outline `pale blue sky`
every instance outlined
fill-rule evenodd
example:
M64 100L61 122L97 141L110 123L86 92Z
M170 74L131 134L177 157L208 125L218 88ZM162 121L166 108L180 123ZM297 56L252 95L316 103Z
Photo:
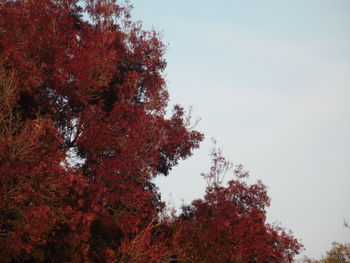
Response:
M197 128L205 133L206 139L201 148L195 152L193 157L183 162L167 177L157 181L165 200L169 199L170 192L176 205L180 205L183 198L187 204L204 193L205 185L199 173L207 171L210 165L209 150L211 146L210 137L216 137L226 156L236 164L241 163L250 171L252 182L260 178L268 187L272 202L267 214L270 222L278 221L285 227L292 230L305 246L305 255L319 258L330 246L332 241L350 242L350 231L342 227L343 219L350 217L350 0L220 0L216 1L200 0L134 0L133 18L143 21L145 29L153 28L163 32L164 42L168 44L166 77L172 105L175 101L186 107L193 105L194 115L202 118Z

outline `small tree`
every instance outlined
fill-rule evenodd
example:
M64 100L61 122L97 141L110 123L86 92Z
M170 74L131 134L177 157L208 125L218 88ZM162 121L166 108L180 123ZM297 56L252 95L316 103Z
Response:
M260 182L250 185L244 182L244 178L248 177L248 173L239 165L234 172L234 179L228 181L225 187L223 179L226 173L232 171L232 163L222 156L222 150L214 147L212 151L212 166L208 174L202 174L208 183L204 198L193 201L191 205L183 207L182 212L178 219L175 229L175 238L177 243L181 244L183 254L183 258L187 258L189 262L198 263L214 262L219 263L236 262L273 263L292 262L294 257L302 247L291 233L287 233L280 227L271 225L266 223L266 209L270 201L266 191L266 187Z
M307 257L301 260L301 262L306 263L350 263L350 243L344 243L332 242L332 247L326 254L323 258L319 260L315 260L308 258Z

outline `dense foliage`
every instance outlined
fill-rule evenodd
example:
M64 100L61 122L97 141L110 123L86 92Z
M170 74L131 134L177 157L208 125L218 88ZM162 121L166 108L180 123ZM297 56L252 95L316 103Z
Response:
M156 32L144 32L138 23L132 23L129 17L129 7L113 0L89 0L82 2L75 0L1 0L0 5L0 238L0 262L194 262L291 262L293 257L300 249L299 242L281 229L265 223L265 208L269 203L265 188L261 183L250 185L245 184L240 173L226 186L218 179L223 171L228 169L229 164L217 150L213 151L213 168L207 176L208 182L207 193L203 200L196 200L179 215L166 216L162 214L165 208L158 191L152 181L156 176L166 175L179 160L189 157L203 138L202 134L190 128L183 109L179 106L174 106L172 117L166 118L165 113L168 97L162 72L166 65L163 57L164 47Z

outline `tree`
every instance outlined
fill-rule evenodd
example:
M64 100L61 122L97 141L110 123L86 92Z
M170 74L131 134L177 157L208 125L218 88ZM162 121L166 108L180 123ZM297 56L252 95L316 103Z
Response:
M207 221L213 226L212 218L205 219L208 213L239 216L239 218L219 222L232 231L236 231L232 220L253 221L239 236L231 232L232 242L237 242L245 230L254 239L249 243L221 244L219 238L214 250L229 254L238 249L240 257L245 260L250 245L254 245L255 255L265 247L274 250L254 259L257 263L274 257L275 262L284 262L299 250L295 240L283 232L264 224L264 206L269 202L261 184L250 188L238 181L233 181L227 189L216 184L209 187L204 201L195 201L189 209L190 217L185 212L179 217L161 217L164 206L157 188L151 181L157 176L166 175L179 160L188 158L203 138L203 134L189 128L183 107L176 105L170 118L165 117L168 95L162 73L167 63L163 60L164 47L157 33L142 31L140 24L131 22L129 14L130 6L111 0L87 0L83 2L76 0L3 0L0 4L0 192L0 262L177 262L196 262L192 252L208 253L199 249L188 252L188 245L195 236L188 239L182 235L187 230L201 240L210 239L209 232L198 225ZM227 200L236 191L237 200ZM211 257L207 262L218 262Z
M302 260L302 262L309 263L350 263L350 243L344 243L332 242L332 247L326 254L323 258L319 260L315 260L308 258L307 257Z
M249 174L245 171L241 165L234 170L234 179L228 181L225 187L223 183L225 174L232 170L232 163L222 156L221 149L214 147L212 151L212 166L209 173L203 175L208 183L204 199L194 200L190 206L184 206L178 220L175 234L178 243L182 244L184 257L189 259L189 262L203 263L207 262L228 263L240 262L263 263L292 262L294 257L302 247L291 233L287 233L280 227L271 225L266 223L265 209L269 204L270 199L267 195L266 188L261 182L250 185L243 181Z
M343 244L335 242L331 245L334 246L328 251L326 256L323 260L324 263L350 263L350 244Z
M1 252L1 261L12 261L20 258L28 261L73 262L101 262L116 252L116 248L128 245L153 219L163 206L156 188L150 180L159 174L167 175L172 166L176 165L179 159L188 157L202 139L202 133L187 130L184 121L184 110L176 105L172 118L166 119L164 115L168 97L162 72L166 64L162 57L164 48L156 33L143 31L138 24L129 21L129 7L118 4L114 1L85 1L83 8L77 0L44 0L12 1L1 1L0 12L1 99L1 202L0 206ZM84 163L71 167L65 162L66 152L72 152Z

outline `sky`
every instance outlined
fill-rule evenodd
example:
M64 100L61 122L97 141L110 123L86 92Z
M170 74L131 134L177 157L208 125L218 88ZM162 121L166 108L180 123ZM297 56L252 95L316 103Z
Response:
M350 229L343 228L343 219L350 219L350 0L219 0L215 1L203 0L134 0L133 19L142 21L145 29L154 29L162 33L164 43L168 44L165 56L168 63L165 75L170 96L170 105L178 103L186 108L193 107L192 116L202 118L196 128L205 134L206 139L191 157L174 168L168 177L156 180L164 200L169 201L178 207L184 202L188 204L194 199L203 196L206 185L200 173L208 171L210 164L209 152L213 145L210 138L215 137L225 156L235 164L242 164L250 173L250 182L260 179L268 186L268 192L271 199L271 206L268 210L268 221L280 223L286 228L292 230L294 234L305 246L304 255L318 259L330 248L333 241L350 242Z

